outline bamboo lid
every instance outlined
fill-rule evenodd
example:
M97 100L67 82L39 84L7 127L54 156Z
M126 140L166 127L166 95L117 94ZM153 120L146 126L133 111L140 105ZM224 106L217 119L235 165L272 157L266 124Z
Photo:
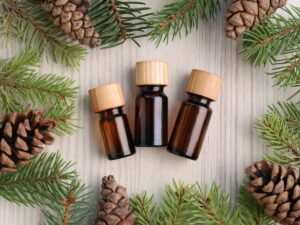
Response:
M89 93L91 102L94 112L98 112L118 107L123 106L125 105L125 101L121 86L119 83L113 83L103 86L102 86L89 90Z
M166 62L160 61L141 61L136 63L136 85L140 86L141 85L168 85L168 65Z
M208 72L200 70L192 70L192 72L189 78L188 85L187 83L186 90L187 92L203 96L213 100L214 101L216 101L220 93L223 80L223 78Z

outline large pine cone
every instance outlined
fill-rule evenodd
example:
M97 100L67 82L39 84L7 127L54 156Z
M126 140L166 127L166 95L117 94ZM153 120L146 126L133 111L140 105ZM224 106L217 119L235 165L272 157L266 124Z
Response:
M265 213L270 216L275 220L280 223L286 225L300 225L300 173L298 169L290 167L288 169L284 166L273 164L269 164L265 161L261 161L251 166L246 169L246 174L249 176L250 180L246 186L247 191L251 193L261 206L262 205L265 209Z
M78 40L82 44L88 45L92 48L99 46L100 42L99 35L95 30L91 23L90 18L87 14L88 10L89 4L88 0L42 0L42 7L45 11L49 13L49 18L55 26L60 28L64 33L68 35L74 40Z
M100 209L98 213L96 221L96 225L134 225L134 217L133 212L128 199L125 187L118 185L118 184L112 175L103 177L102 182L102 190L101 194L102 196L102 200L100 203Z
M55 122L52 120L47 119L47 120L42 119L42 113L39 111L30 111L23 113L14 113L10 115L5 115L0 124L0 171L15 171L17 166L26 164L30 162L33 155L39 154L43 149L43 144L49 145L54 142L54 138L49 134L55 126Z
M232 39L235 39L243 34L247 29L253 29L256 25L267 17L273 14L277 9L282 7L286 5L287 0L232 0L229 2L228 9L226 15L226 25L225 30L226 36Z

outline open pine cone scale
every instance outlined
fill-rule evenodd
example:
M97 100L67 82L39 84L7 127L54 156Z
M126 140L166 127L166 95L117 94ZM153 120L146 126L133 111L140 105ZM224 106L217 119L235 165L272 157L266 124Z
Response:
M246 169L246 174L249 176L250 180L245 188L252 194L259 204L265 208L265 213L270 216L275 220L280 223L286 225L300 225L300 171L296 168L290 167L288 168L284 166L273 164L269 164L265 161L261 161L251 166Z
M24 113L14 113L10 115L5 115L0 124L0 171L15 171L17 166L24 165L31 162L31 158L35 155L40 153L44 149L43 146L46 145L50 145L54 142L54 138L49 134L55 127L55 122L52 120L47 119L47 120L42 119L42 113L39 111L29 111Z

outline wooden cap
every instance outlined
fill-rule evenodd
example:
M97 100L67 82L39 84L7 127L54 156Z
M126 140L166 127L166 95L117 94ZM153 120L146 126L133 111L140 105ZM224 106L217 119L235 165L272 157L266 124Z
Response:
M99 87L89 90L89 93L91 102L94 112L98 112L118 107L123 106L125 105L125 101L121 86L121 85L117 83L114 83Z
M141 61L136 63L136 85L140 86L141 85L168 85L168 65L166 62L160 61Z
M187 92L203 96L213 100L214 101L216 101L220 93L223 80L223 78L208 72L200 70L192 70L186 89Z

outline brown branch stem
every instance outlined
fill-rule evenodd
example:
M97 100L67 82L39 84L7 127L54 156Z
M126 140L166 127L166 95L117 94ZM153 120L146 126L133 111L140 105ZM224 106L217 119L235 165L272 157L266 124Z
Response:
M300 24L298 24L298 25L290 27L288 27L274 34L273 35L262 40L258 43L257 43L256 47L260 47L265 45L272 41L273 40L281 36L283 36L292 31L296 29L300 28Z
M63 91L52 92L45 88L31 86L29 85L20 84L19 82L7 82L7 80L5 79L0 79L0 86L9 87L16 88L14 89L19 89L23 88L24 89L33 90L50 94L51 95L57 95L59 96L61 100L65 100L67 96L66 96L61 92Z
M75 190L73 189L70 193L67 199L63 200L62 199L59 203L64 206L65 206L65 211L64 216L63 225L68 225L69 223L70 214L72 205L75 201L76 203L76 198L74 194Z
M192 0L191 2L184 7L177 13L169 17L167 21L163 23L160 23L158 26L159 30L161 30L168 26L170 24L175 20L181 15L182 15L196 4L197 0Z
M209 214L210 215L212 216L217 223L219 225L225 225L225 222L220 219L211 208L210 205L210 200L208 197L204 202L203 200L203 205L205 209Z
M117 7L116 4L115 0L110 0L111 2L112 7L114 14L115 12L116 20L117 22L121 32L124 39L125 42L128 38L125 27L123 23L123 21L120 15Z

